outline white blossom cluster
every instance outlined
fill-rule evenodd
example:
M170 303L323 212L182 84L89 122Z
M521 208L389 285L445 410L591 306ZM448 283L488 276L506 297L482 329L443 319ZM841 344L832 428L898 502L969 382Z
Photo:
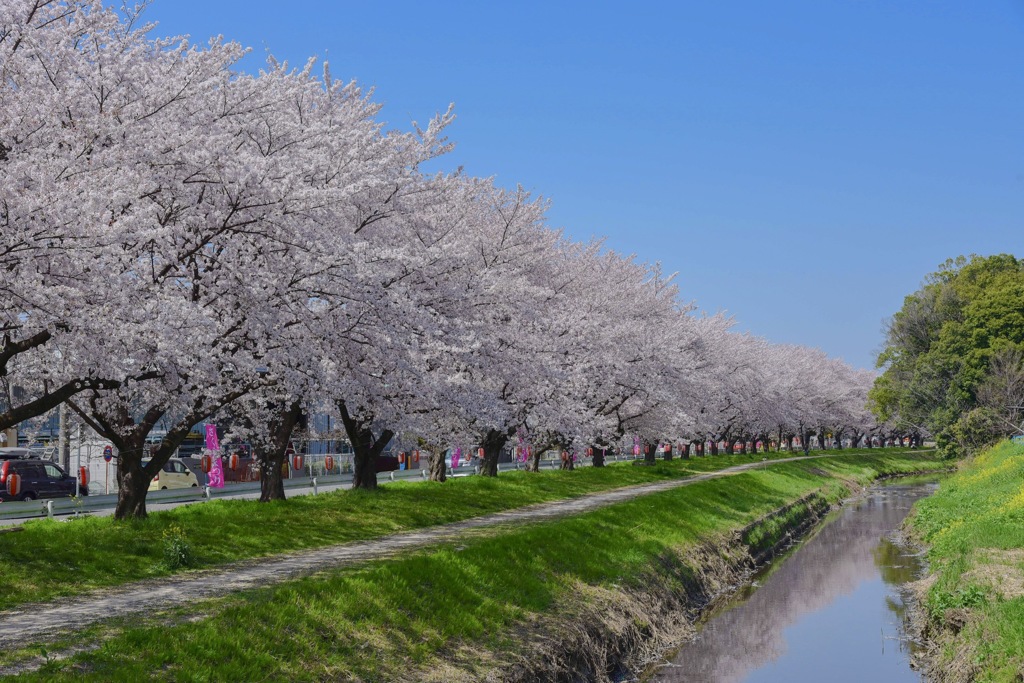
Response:
M376 118L379 107L353 83L339 83L312 61L297 69L271 60L257 76L234 69L244 49L215 39L200 47L180 37L157 40L137 12L113 11L98 0L0 0L0 374L4 392L0 426L8 426L66 403L120 449L119 478L154 474L191 426L231 408L258 432L285 406L338 415L353 440L372 448L393 434L414 434L433 444L493 442L526 433L535 444L572 446L707 439L761 439L822 428L858 436L874 428L864 402L872 377L814 349L779 345L730 331L730 319L698 314L661 270L591 243L574 242L545 223L545 200L460 173L428 175L421 164L447 152L451 109L410 132L384 130ZM147 470L141 466L141 444L159 423L168 436Z

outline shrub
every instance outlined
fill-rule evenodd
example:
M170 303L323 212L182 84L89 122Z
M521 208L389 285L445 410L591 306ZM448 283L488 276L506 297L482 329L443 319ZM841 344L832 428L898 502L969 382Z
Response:
M181 526L174 524L163 531L163 558L165 567L172 570L190 566L193 559L191 549L184 531Z

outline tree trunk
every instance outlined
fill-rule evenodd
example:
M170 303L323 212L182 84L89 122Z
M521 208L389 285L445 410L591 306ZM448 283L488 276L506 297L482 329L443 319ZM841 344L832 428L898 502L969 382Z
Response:
M376 472L376 455L372 453L372 448L366 447L358 448L354 448L353 476L352 489L376 490L378 486ZM372 440L372 435L368 441Z
M113 444L118 450L117 480L119 488L118 501L114 513L115 520L146 518L145 500L150 481L165 465L191 431L192 427L213 414L217 410L244 395L247 389L239 389L221 395L216 401L203 402L190 413L181 416L166 432L155 448L151 449L149 462L144 468L141 463L147 438L154 428L166 415L166 409L159 405L131 411L123 404L112 412L99 408L97 393L89 398L88 411L69 399L67 403L93 430Z
M591 446L593 454L592 457L592 467L605 467L605 451L606 450L596 445Z
M285 456L283 452L279 458L270 456L259 464L260 472L261 495L258 502L262 503L277 500L285 500L286 498L283 481L282 469L284 465Z
M126 439L114 444L118 447L117 473L118 497L114 514L115 520L142 519L147 518L146 499L150 483L154 475L146 472L147 468L143 468L141 456L145 437L137 439ZM132 457L133 451L139 455Z
M178 424L169 431L161 442L152 448L148 464L142 464L145 453L146 439L156 421L145 420L137 426L125 410L120 417L120 424L110 426L101 435L108 439L118 450L117 468L118 498L114 513L115 520L142 519L147 517L146 500L151 480L159 473L187 434L190 428Z
M665 447L663 451L663 460L668 461L672 460L674 456L672 449L672 445L670 442L666 442Z
M269 440L263 443L258 439L253 441L253 450L260 468L261 495L258 502L268 502L274 500L286 500L282 472L290 439L295 426L301 417L301 404L297 402L281 407L280 411L267 426Z
M337 402L345 430L353 448L354 456L352 489L373 490L377 488L376 464L377 458L391 440L394 432L386 429L382 431L379 437L374 437L372 430L372 417L360 418L350 414L344 401Z
M145 456L146 437L151 430L143 428L129 429L127 436L113 432L103 434L118 450L116 478L118 487L118 499L113 516L117 520L147 518L146 501L150 483L155 475L159 473L175 451L188 430L182 429L179 425L170 431L161 442L151 449L148 465L143 466L142 462Z
M480 467L480 474L483 476L496 477L498 474L498 461L502 448L504 447L511 435L506 432L500 432L491 428L485 435L480 445L484 450L484 457Z
M444 449L437 447L429 446L428 468L429 480L436 482L445 482L447 478L447 469L446 453Z
M644 442L644 464L656 464L656 455L657 445Z
M710 441L710 451L712 456L718 456L718 442L715 438Z
M531 453L526 463L525 470L529 472L540 472L540 462L542 454L547 449L534 448Z

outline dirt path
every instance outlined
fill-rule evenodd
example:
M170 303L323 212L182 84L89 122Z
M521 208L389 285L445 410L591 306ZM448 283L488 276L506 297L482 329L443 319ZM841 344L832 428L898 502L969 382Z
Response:
M0 614L0 649L25 646L84 628L102 620L141 613L152 614L162 609L222 596L226 593L271 585L324 570L392 556L407 551L467 537L475 531L495 526L541 521L590 511L609 505L715 478L730 476L750 469L809 458L796 457L744 464L683 479L626 487L573 499L535 505L474 518L455 523L392 535L376 539L225 565L217 568L149 581L138 582L87 594L77 598L24 606Z

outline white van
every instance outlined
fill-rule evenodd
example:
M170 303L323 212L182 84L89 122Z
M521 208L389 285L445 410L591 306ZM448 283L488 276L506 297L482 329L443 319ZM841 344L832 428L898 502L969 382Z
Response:
M158 490L180 488L198 487L198 481L196 475L188 469L184 462L176 458L171 458L163 467L161 471L151 480L149 490ZM149 461L144 459L143 466L147 465Z

